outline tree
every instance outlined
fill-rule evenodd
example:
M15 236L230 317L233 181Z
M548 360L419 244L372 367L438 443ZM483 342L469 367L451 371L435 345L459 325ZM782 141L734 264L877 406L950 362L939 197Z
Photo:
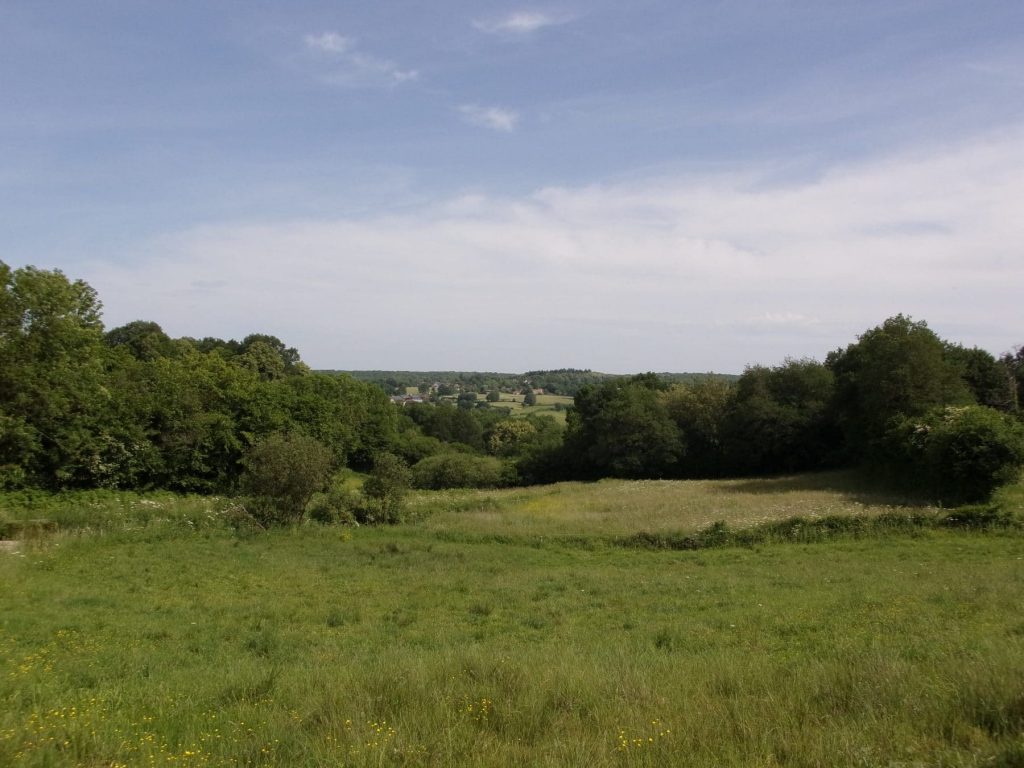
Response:
M516 458L516 469L521 480L527 484L533 484L557 481L566 477L568 468L573 466L566 461L566 451L564 440L566 429L564 424L545 415L531 414L524 418L514 419L518 423L524 423L532 426L534 431L517 436L514 445L513 454Z
M412 481L412 474L408 466L401 458L389 453L381 453L375 457L373 469L363 486L363 492L370 502L367 508L367 514L361 522L397 523L402 521L403 515L404 500Z
M886 456L899 483L926 494L933 500L948 505L983 501L1000 485L1014 481L1019 477L1024 460L1024 426L1012 418L989 407L973 405L957 407L950 406L933 409L922 417L904 419L892 429L887 437Z
M1011 398L1011 410L1019 413L1024 406L1024 345L1016 348L1013 353L1007 352L999 359L1007 375Z
M523 401L523 405L528 407L536 405L537 401L536 395L531 388L527 388L525 392Z
M725 468L723 457L722 427L732 392L730 385L723 381L709 378L689 384L678 384L671 387L664 393L663 398L667 412L679 431L681 440L686 446L686 452L680 472L687 477L713 477L721 475Z
M113 348L124 347L135 359L150 361L158 357L174 355L175 347L172 341L156 322L137 320L109 331L105 334L104 339L107 345Z
M491 488L512 485L515 481L515 470L511 464L490 456L480 456L462 453L444 453L425 458L412 467L413 485L418 488L438 490L452 488Z
M598 386L588 385L581 388L577 394L574 407L568 412L566 440L568 456L576 456L582 475L636 478L670 476L676 472L685 449L678 430L669 416L662 395L665 386L651 373L624 380L615 379Z
M276 336L265 334L250 334L243 339L238 348L238 353L243 355L250 351L255 345L261 345L271 350L279 359L287 375L308 371L301 362L298 351L293 347L288 347Z
M493 403L500 402L501 398L500 393L497 389L492 389L487 393L486 398L487 403Z
M1015 409L1015 395L1011 376L1004 361L997 360L991 353L978 348L966 348L958 344L947 344L946 356L959 369L961 377L977 403L1004 411L1011 411Z
M448 443L459 443L477 451L483 451L485 447L479 411L459 409L447 403L443 403L436 406L426 405L411 405L403 409L421 428L425 434Z
M334 463L330 450L314 438L295 433L274 433L256 443L247 451L243 462L245 469L242 479L242 489L249 498L248 507L255 518L265 525L294 523L301 519L306 505L314 493L325 489Z
M506 457L518 454L523 448L538 432L537 427L529 420L522 418L503 419L493 426L488 437L488 449L493 455Z
M101 304L95 291L82 280L70 281L62 272L41 270L31 266L13 270L0 261L0 425L0 466L19 466L28 482L52 488L96 485L105 478L113 456L121 452L112 415L113 398L105 386L104 349L100 316Z
M919 416L936 406L970 404L972 397L960 374L960 369L947 355L944 342L922 322L916 322L903 315L897 315L861 335L857 342L828 355L826 364L835 375L837 416L852 458L865 460L895 421L903 417Z
M776 367L753 366L746 369L734 388L722 421L722 438L726 464L730 470L740 474L790 472L820 468L835 460L840 441L831 410L835 380L831 370L814 360L787 360L783 365Z
M260 339L247 346L246 350L237 357L238 364L254 372L264 381L273 381L284 378L286 374L286 365L279 353L270 345Z

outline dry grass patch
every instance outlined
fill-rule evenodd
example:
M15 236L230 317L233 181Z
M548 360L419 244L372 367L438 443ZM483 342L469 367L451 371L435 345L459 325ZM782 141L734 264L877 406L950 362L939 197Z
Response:
M559 483L554 485L487 491L422 492L409 499L412 510L425 518L422 526L437 532L505 536L619 536L642 532L692 532L721 520L734 527L747 527L800 515L810 519L831 515L859 515L874 516L903 508L907 499L868 488L851 472L828 472L797 476L763 479L682 481L668 480L605 480L594 483ZM915 507L915 511L931 512L930 508Z

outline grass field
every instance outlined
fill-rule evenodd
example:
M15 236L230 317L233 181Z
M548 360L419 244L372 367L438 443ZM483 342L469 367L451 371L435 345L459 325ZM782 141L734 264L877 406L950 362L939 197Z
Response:
M566 408L574 403L573 397L547 394L537 396L537 403L533 406L524 406L523 401L524 396L501 393L501 400L493 405L497 408L507 408L511 416L524 416L528 414L542 414L564 423L566 418Z
M720 518L743 524L773 516L891 512L895 500L865 492L847 475L816 476L740 483L606 483L415 498L413 503L436 511L418 523L391 528L306 528L240 535L219 524L230 501L88 494L73 529L93 514L104 531L47 535L0 559L0 766L379 766L383 765L478 766L1020 766L1024 762L1024 539L1017 533L924 532L908 536L681 552L632 550L602 544L604 535L656 528L693 530ZM0 498L7 518L71 513L74 496L52 499ZM1003 500L1018 505L1024 495L1017 487Z
M638 481L604 480L592 483L567 483L488 491L466 490L415 493L409 501L410 510L424 519L423 526L432 531L532 538L624 535L637 532L694 531L716 521L744 527L795 516L853 515L870 516L900 509L905 499L873 490L850 472L828 472L770 479L688 481ZM937 511L930 508L915 508L919 511Z

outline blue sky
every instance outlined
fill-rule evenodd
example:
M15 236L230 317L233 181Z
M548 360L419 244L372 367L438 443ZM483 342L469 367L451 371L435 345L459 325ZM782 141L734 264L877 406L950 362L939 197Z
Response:
M821 356L898 311L926 321L943 336L1000 353L1024 340L1024 4L1013 2L817 2L790 0L533 4L470 2L8 2L0 6L0 220L6 262L61 269L99 289L109 327L139 318L157 320L171 335L241 336L257 330L281 336L316 367L519 370L571 366L608 370L741 370L745 363L777 363L787 356Z

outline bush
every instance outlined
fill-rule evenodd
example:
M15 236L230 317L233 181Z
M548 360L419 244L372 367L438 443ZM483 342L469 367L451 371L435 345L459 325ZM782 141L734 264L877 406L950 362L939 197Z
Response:
M364 518L361 522L394 524L402 521L403 517L404 500L412 480L410 469L402 459L390 453L382 453L375 457L373 470L363 486L365 500L362 510Z
M263 525L287 524L300 520L311 497L326 486L334 460L331 451L316 439L300 434L274 433L252 446L243 459L245 470L241 480L243 493L248 497L246 505L249 512Z
M1010 417L985 406L942 407L932 411L921 419L904 419L888 434L886 455L902 473L905 484L946 505L985 501L998 486L1017 480L1024 461L1024 426Z
M493 488L516 484L516 475L514 466L493 457L454 453L446 453L425 458L412 467L412 482L414 487L424 489L473 488Z
M422 434L415 428L410 428L401 434L394 444L393 451L410 464L414 464L427 457L443 452L446 448L445 444L438 438Z
M306 507L306 515L309 519L322 524L338 524L349 525L357 523L356 510L360 507L361 497L358 492L347 487L342 478L336 476L326 490L314 494Z

